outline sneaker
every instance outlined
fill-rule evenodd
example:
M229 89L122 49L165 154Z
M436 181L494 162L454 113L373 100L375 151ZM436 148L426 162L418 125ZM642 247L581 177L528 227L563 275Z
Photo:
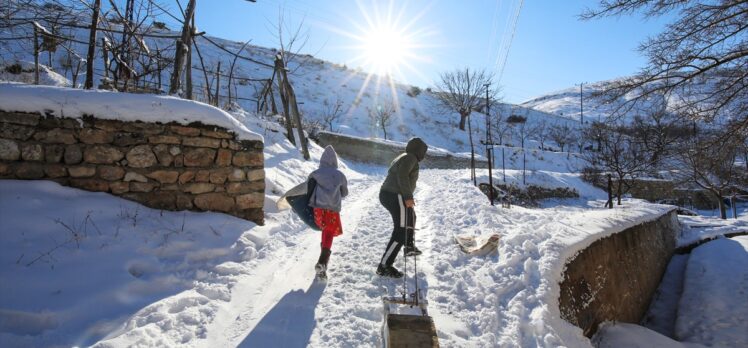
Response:
M380 264L377 268L376 274L380 276L387 277L395 278L399 278L403 277L403 273L398 270L392 266L384 266Z
M422 252L417 248L413 245L410 245L405 247L405 255L408 256L418 256L422 254Z

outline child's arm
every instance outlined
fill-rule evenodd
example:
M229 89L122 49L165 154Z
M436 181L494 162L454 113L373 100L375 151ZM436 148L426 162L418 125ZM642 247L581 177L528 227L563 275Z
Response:
M340 188L341 192L341 197L346 197L348 194L347 181L347 177L346 179L345 175L342 175L342 184Z

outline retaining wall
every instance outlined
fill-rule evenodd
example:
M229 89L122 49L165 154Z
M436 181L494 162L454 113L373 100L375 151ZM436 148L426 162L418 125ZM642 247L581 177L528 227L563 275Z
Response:
M676 236L679 226L675 210L672 210L655 220L638 225L594 242L571 259L567 261L564 279L560 285L559 307L562 318L581 328L587 337L592 337L601 322L608 321L639 323L644 315L675 250Z
M261 141L237 140L233 133L223 128L195 123L188 125L117 121L85 117L81 119L47 117L37 114L0 112L0 179L31 179L51 180L61 184L91 191L107 192L157 209L172 210L215 211L226 213L262 224L265 183L264 178L263 145Z
M394 158L405 151L405 144L387 143L348 136L341 134L325 132L318 132L318 143L322 146L332 145L335 149L339 156L345 159L360 162L384 165L389 165ZM435 153L429 150L424 160L419 163L422 167L438 169L461 169L470 167L470 158L451 156L453 155ZM487 162L476 160L476 168L488 168Z

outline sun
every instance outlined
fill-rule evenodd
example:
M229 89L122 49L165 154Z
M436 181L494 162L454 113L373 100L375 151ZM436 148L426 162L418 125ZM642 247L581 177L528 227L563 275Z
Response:
M364 65L368 66L370 71L380 75L391 75L398 69L407 62L406 59L412 55L411 48L413 44L409 42L406 34L390 26L384 25L379 27L371 28L362 36L362 57L364 61Z

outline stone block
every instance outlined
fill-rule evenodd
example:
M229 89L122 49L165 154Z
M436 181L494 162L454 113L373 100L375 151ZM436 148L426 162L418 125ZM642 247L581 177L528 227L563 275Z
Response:
M110 164L115 163L121 160L125 155L118 149L114 147L106 145L95 145L93 146L89 146L85 148L83 155L85 162L96 164Z
M228 179L231 182L237 182L244 181L246 178L245 172L241 169L237 168L229 168L231 169L231 173L229 174Z
M159 163L162 166L168 167L173 163L174 157L170 153L167 145L163 144L160 144L153 147L153 151L156 156Z
M35 134L35 130L33 127L13 124L7 123L0 123L0 138L4 138L11 139L20 140L24 141L29 139ZM45 134L44 132L40 132L41 134Z
M120 130L123 128L124 122L117 120L112 120L96 119L93 121L93 125L95 128L107 131L115 131Z
M229 134L229 133L225 131L219 130L217 128L213 130L205 129L201 129L201 135L207 137L222 139L233 139L235 135Z
M198 136L200 133L200 129L189 127L175 125L171 125L167 127L169 131L180 135L187 136Z
M12 123L17 124L31 126L36 126L39 122L40 116L39 114L27 113L1 112L0 113L0 122Z
M148 180L144 175L134 172L127 172L124 177L124 181L127 182L139 182L144 183L148 181Z
M11 168L9 164L5 162L0 162L0 176L6 176L12 173Z
M61 129L58 128L47 131L46 133L40 132L36 134L41 136L37 139L40 141L47 144L75 144L77 141L73 131L68 129Z
M215 149L220 148L220 143L221 143L220 139L209 138L205 137L186 137L182 139L182 145L185 146L197 147L208 148L213 148Z
M189 182L193 180L195 176L195 172L193 171L186 171L181 174L180 175L178 179L179 184L184 184Z
M172 170L158 170L145 175L148 177L155 180L162 184L171 184L176 182L179 176L179 172Z
M209 192L213 192L215 188L215 184L205 183L193 183L189 184L183 186L183 192L187 193L196 194L200 194Z
M69 174L71 177L78 178L93 177L96 173L96 167L92 166L70 166L68 169Z
M130 183L128 182L117 181L115 182L111 182L109 185L110 191L114 194L121 194L129 192L129 187Z
M248 170L246 175L247 179L247 181L255 181L264 180L265 176L265 174L264 169L257 169L253 170Z
M128 166L136 168L147 168L152 166L157 163L157 159L150 146L148 145L138 145L129 150L126 156L128 162Z
M257 181L255 182L233 182L226 185L226 189L228 193L233 194L242 194L254 192L264 192L265 185L264 181Z
M89 191L100 192L107 192L109 189L109 182L107 181L95 179L86 179L74 178L69 180L70 186L78 188Z
M226 182L228 178L232 171L231 168L221 168L223 169L219 169L210 171L209 181L212 183L217 184L222 184Z
M69 145L65 147L64 156L64 162L67 164L77 164L81 162L83 158L83 153L80 145Z
M89 144L108 144L113 142L114 136L112 133L103 130L91 128L85 128L80 130L79 134L79 138L82 143Z
M188 167L207 167L213 165L216 154L216 150L204 148L193 148L184 151L184 165Z
M156 186L156 184L147 182L143 183L144 182L138 182L132 181L134 182L130 182L130 191L133 192L151 192Z
M44 157L43 147L39 144L22 144L21 149L21 158L26 161L43 161Z
M263 156L262 152L251 152L244 151L240 152L236 152L233 157L233 165L241 167L262 167L264 163Z
M46 163L61 163L64 153L64 147L60 145L46 145L44 149L45 154L44 155Z
M233 198L226 195L222 193L204 193L196 196L194 200L194 205L203 210L211 211L230 212L234 209L235 203Z
M21 162L16 168L16 176L20 179L39 179L43 178L45 174L43 165L39 163L29 162Z
M240 211L239 216L246 220L255 222L259 225L264 225L264 214L262 209L258 208L254 208L252 209L248 209Z
M60 164L48 164L44 166L44 171L46 175L46 177L54 179L55 178L59 178L64 177L68 175L66 167Z
M196 173L194 181L197 182L209 182L210 178L210 171L206 170L200 170L196 172Z
M180 138L176 136L170 135L158 135L156 136L152 136L148 137L148 142L152 144L166 144L179 145L181 142Z
M216 165L221 166L228 166L231 164L233 153L232 155L232 151L225 149L219 149L217 153L216 161Z
M5 139L0 138L0 160L14 161L19 159L21 156L21 151L17 143L13 140Z
M155 209L170 210L176 210L176 195L172 192L158 192L156 193L151 193L146 195L142 195L142 198L145 205Z
M137 121L133 122L124 122L122 129L127 132L148 135L155 135L160 134L164 132L165 126L160 124L150 122L148 123Z
M114 136L113 144L117 146L126 147L146 144L147 140L142 134L136 133L130 133L118 132Z
M169 152L172 156L176 156L182 153L181 148L178 146L172 146L169 148Z
M264 193L252 193L240 195L235 198L237 207L241 209L262 208L264 203Z
M188 210L193 208L192 196L190 195L189 195L180 194L176 195L176 209L181 210Z
M125 170L123 168L115 166L100 166L98 169L100 178L111 181L119 180L123 178L125 174Z

